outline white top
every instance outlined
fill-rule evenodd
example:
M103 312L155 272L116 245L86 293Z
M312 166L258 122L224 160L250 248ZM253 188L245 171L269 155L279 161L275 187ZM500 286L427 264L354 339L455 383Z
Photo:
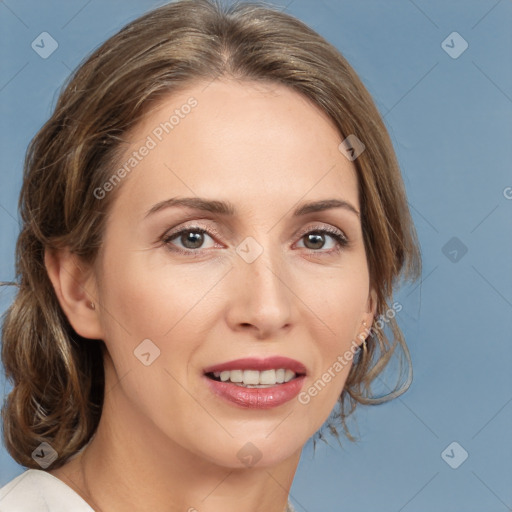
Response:
M43 470L29 469L0 488L0 512L95 512L88 503L70 487L58 478Z

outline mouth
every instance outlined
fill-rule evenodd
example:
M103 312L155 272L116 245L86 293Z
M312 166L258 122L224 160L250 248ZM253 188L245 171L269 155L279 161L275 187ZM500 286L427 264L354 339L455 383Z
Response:
M286 383L305 374L298 374L288 368L279 368L260 371L256 370L246 369L227 370L221 371L209 372L205 374L208 378L221 382L228 382L241 387L252 388L267 388Z
M286 357L277 356L264 359L245 358L215 365L204 369L204 376L211 391L216 395L239 407L266 409L277 406L289 401L297 395L302 387L306 376L306 369L304 365L295 360Z

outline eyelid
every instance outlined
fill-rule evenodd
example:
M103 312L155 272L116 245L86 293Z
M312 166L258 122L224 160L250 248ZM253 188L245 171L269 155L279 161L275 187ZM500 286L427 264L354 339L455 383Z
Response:
M320 231L326 231L330 233L336 234L342 237L348 244L349 239L343 230L331 225L327 224L318 224L313 226L309 226L300 231L298 235L294 235L301 237L311 232Z
M182 231L187 230L199 229L204 230L207 234L214 235L220 238L227 235L220 234L222 233L214 227L209 224L211 223L203 223L201 218L195 218L195 219L186 221L173 228L167 229L162 237L169 237L179 233ZM231 236L233 232L226 226L226 232Z

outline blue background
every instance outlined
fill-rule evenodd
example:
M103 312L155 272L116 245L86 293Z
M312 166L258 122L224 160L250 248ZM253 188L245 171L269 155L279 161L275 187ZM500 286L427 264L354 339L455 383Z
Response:
M359 407L350 425L360 439L356 445L342 439L343 448L332 439L329 446L319 442L314 453L312 443L306 445L290 495L298 511L403 512L500 512L512 509L512 231L512 125L512 2L508 0L350 0L274 2L307 23L340 49L361 77L374 98L388 126L402 168L410 205L421 243L424 265L421 284L409 285L396 295L404 307L398 316L410 348L414 366L414 381L406 395L384 405ZM18 231L17 198L21 184L22 164L27 144L51 113L59 89L68 74L88 53L132 19L163 2L144 0L115 0L69 1L7 0L0 3L1 72L0 81L0 232L0 281L11 281L14 276L14 246ZM0 447L0 486L25 470L11 460L4 447ZM30 45L45 30L59 43L51 57L43 60ZM454 60L440 45L455 30L468 42L468 49ZM456 448L445 461L440 454L455 440L470 456L455 470L444 461L458 462L462 448ZM0 314L5 311L13 297L12 289L0 288ZM10 386L1 380L4 395Z

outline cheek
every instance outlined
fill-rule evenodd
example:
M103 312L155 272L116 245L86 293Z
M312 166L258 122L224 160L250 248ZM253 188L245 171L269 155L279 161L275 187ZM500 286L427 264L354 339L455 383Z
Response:
M113 316L106 319L108 323L113 323L116 330L122 327L137 337L162 338L176 327L204 299L215 280L215 276L207 275L202 271L192 272L174 267L161 261L155 262L155 258L149 257L142 250L123 259L122 264L116 263L113 258L105 258L105 274L102 289L105 304Z
M201 342L201 327L195 325L194 318L204 312L204 303L201 299L212 285L205 276L192 278L166 266L156 267L148 263L140 253L127 256L120 264L119 259L106 255L100 293L103 307L102 316L106 344L113 363L112 382L119 380L122 385L112 384L112 389L123 390L122 396L127 397L131 405L145 417L154 419L168 431L178 430L193 421L194 417L201 414L201 408L192 400L184 387L178 383L187 383L188 361ZM169 424L168 411L178 408L183 412ZM207 418L200 417L207 424Z
M157 261L141 252L135 252L124 258L122 264L115 258L105 258L105 272L101 290L105 313L102 317L106 344L119 377L130 371L131 379L142 379L136 384L136 388L149 388L151 397L157 396L156 390L165 390L165 396L173 389L173 401L179 401L181 390L174 380L163 370L169 371L175 378L184 383L189 381L191 370L190 363L207 338L212 323L221 307L219 294L212 290L226 272L225 268L202 270L181 269L162 261L162 254ZM149 360L156 356L150 366L143 366L137 357L150 351ZM163 381L157 382L161 376Z
M326 346L332 350L338 349L351 341L353 337L362 332L362 325L363 315L368 306L369 280L366 267L347 264L346 268L340 269L330 278L317 281L315 291L307 293L305 287L303 293L311 305L311 309L318 313L319 321L325 325L331 335L325 337Z

